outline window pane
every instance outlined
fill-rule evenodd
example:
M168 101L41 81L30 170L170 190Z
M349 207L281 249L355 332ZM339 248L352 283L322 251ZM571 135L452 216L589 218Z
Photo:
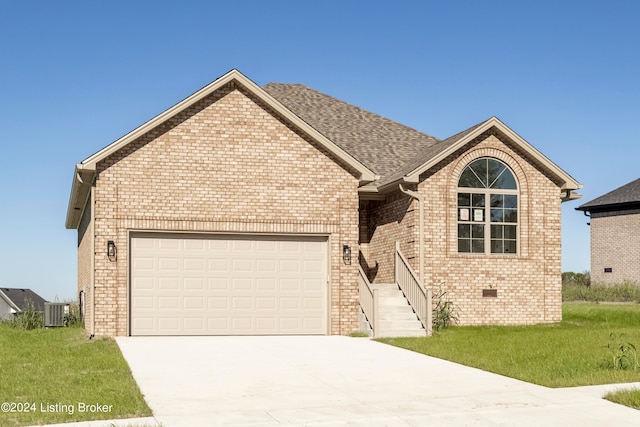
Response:
M472 252L475 253L484 253L484 239L473 239L472 242Z
M478 180L478 178L468 166L463 172L460 177L458 185L459 187L478 188L483 188L486 186L482 182Z
M487 159L488 171L488 184L493 188L501 188L495 186L496 179L499 179L504 173L506 168L505 165L498 161L493 159Z
M476 238L484 238L484 225L473 225L472 228L471 233L472 233L471 237Z
M517 189L516 181L512 173L511 173L508 168L496 179L491 188L504 189Z
M477 207L484 207L485 205L485 195L483 194L472 194L472 206Z
M516 235L516 226L509 225L505 225L507 226L504 226L504 238L507 239L511 239L515 240L517 238Z
M461 221L469 221L471 220L470 215L470 209L468 208L460 208L459 211L458 220Z
M458 193L458 206L461 207L467 207L471 206L471 194L467 193Z
M504 195L504 207L507 208L517 208L517 196L515 195Z
M502 209L491 209L491 222L504 222L504 210Z
M492 240L491 243L491 252L494 253L503 253L503 248L504 248L502 240Z
M503 237L503 227L505 226L499 225L491 225L491 238L494 239L502 239Z
M458 238L470 238L471 236L470 231L471 233L471 225L463 224L459 224L458 227Z
M504 212L504 222L508 222L513 223L517 222L517 210L515 209L505 209Z
M483 158L474 161L469 164L468 168L472 169L475 173L482 183L482 187L485 188L488 186L487 179L487 165L488 159Z
M498 195L495 194L491 195L491 207L497 208L499 207L503 207L503 200L504 196L502 195Z
M466 253L471 252L470 245L470 240L464 239L459 239L458 242L458 252Z
M516 241L509 240L505 240L504 243L504 252L507 253L516 253Z
M484 214L484 209L473 209L473 221L478 222L483 222L485 221Z

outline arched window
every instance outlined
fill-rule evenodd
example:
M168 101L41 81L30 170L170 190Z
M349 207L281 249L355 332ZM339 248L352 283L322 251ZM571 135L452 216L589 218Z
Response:
M510 169L502 162L492 158L485 157L474 160L466 166L461 175L458 184L458 253L517 254L518 228L518 188L516 180Z

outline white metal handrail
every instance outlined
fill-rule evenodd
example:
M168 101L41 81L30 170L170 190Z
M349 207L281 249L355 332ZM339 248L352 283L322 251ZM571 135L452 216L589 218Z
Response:
M431 335L432 329L432 307L431 294L430 290L424 289L420 281L404 256L401 252L399 242L396 242L395 261L395 278L396 282L404 294L415 313L425 329L427 335Z
M359 297L360 305L364 313L366 320L371 328L374 337L376 337L376 333L377 329L376 324L377 298L377 294L376 290L372 288L368 279L362 268L359 265Z

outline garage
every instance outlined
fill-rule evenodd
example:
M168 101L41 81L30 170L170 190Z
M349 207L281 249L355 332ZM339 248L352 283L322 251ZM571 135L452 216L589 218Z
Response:
M130 335L296 335L327 334L327 280L327 238L314 236L225 235L174 234L170 233L141 233L130 236Z

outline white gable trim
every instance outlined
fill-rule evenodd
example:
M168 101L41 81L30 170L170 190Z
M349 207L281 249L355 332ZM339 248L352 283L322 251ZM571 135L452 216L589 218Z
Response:
M467 135L445 150L407 174L402 178L406 182L415 183L419 182L419 176L426 171L448 157L450 155L483 133L494 127L499 130L507 136L525 152L542 165L558 178L563 184L560 186L561 190L576 190L582 188L582 184L578 182L511 129L502 122L497 117L492 117Z
M69 202L66 221L66 228L77 228L81 219L81 215L88 198L88 194L98 163L119 150L123 148L145 134L229 83L236 82L245 88L283 117L319 143L346 165L359 174L360 185L373 181L378 178L375 173L296 115L260 87L237 70L234 69L185 99L84 160L76 165Z

